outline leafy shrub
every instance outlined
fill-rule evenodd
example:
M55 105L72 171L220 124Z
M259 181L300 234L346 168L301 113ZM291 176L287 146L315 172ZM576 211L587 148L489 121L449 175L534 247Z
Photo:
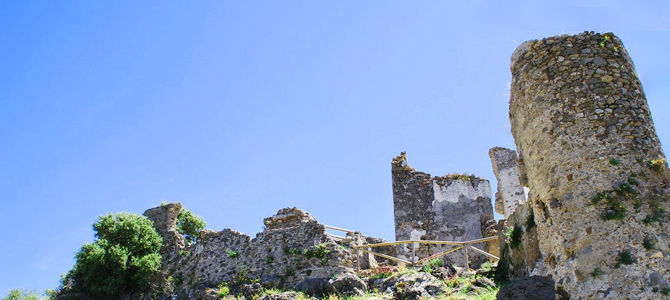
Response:
M180 213L177 218L176 230L183 235L187 244L192 244L196 242L198 235L202 229L206 226L206 222L201 218L190 211L186 209L182 209Z
M163 240L153 227L153 222L141 215L126 213L119 213L115 215L110 214L101 217L93 226L96 239L93 243L83 245L80 251L75 256L76 262L74 267L67 276L69 280L74 280L78 289L91 296L104 299L115 298L124 293L143 290L147 288L158 273L161 265L161 258L159 251Z
M481 273L485 273L494 271L494 264L489 261L485 261L480 267L480 269Z
M219 288L219 292L218 295L220 298L224 298L228 296L230 294L230 290L227 282L221 282L218 287Z
M39 296L41 295L34 291L29 291L18 289L12 289L1 299L4 300L39 300L46 299L46 298Z

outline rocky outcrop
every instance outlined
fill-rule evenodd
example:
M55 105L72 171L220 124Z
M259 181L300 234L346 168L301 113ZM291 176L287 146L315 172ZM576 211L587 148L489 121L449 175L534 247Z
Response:
M389 278L384 281L382 285L382 291L393 294L393 299L404 300L409 300L433 297L444 294L447 289L446 285L430 274L420 272L418 273L401 274Z

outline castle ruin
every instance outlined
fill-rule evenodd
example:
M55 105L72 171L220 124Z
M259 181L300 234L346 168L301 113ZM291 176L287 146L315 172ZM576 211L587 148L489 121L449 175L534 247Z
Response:
M393 196L396 241L415 240L468 241L495 235L495 224L491 202L491 188L488 180L471 175L450 175L433 177L429 174L416 171L408 165L405 152L392 160ZM449 246L425 245L421 243L415 251L418 256L422 258L435 253L448 250ZM399 255L409 259L412 251L409 245L405 243L399 251ZM465 265L464 255L452 255L450 260L459 265ZM497 245L487 244L485 248L488 252L498 253ZM471 253L471 259L482 258L481 254Z
M670 231L668 227L670 202L670 170L655 131L645 96L631 60L621 41L611 33L584 32L578 35L563 35L525 42L516 49L511 60L512 83L509 113L516 149L492 148L489 153L498 184L495 208L508 220L495 224L491 202L491 188L488 180L471 175L432 176L409 166L404 152L392 160L392 175L395 233L396 241L418 240L469 241L499 234L500 245L479 245L483 249L501 257L498 268L511 279L541 277L544 283L549 282L549 291L560 299L658 299L670 293ZM376 258L370 255L358 256L351 250L355 246L385 241L352 232L337 240L310 215L296 208L284 208L264 221L265 229L254 238L230 229L220 231L202 230L194 244L186 244L176 229L177 216L183 208L179 203L170 203L144 212L163 239L161 293L193 299L217 298L212 289L223 282L245 281L240 287L258 290L261 285L305 290L313 294L343 292L342 286L350 287L349 295L363 295L368 286L353 273L354 266L377 267ZM385 255L409 259L413 249L406 246L384 248ZM420 245L415 253L421 258L446 250L441 246ZM517 299L502 288L497 299ZM451 261L463 266L462 255L454 255ZM470 253L473 260L482 256Z
M657 299L670 290L670 230L667 226L670 192L670 171L654 128L649 109L632 61L620 40L611 33L602 34L586 32L575 36L564 35L525 42L513 53L510 117L516 150L493 147L489 153L498 184L495 207L508 221L499 223L496 234L489 181L472 175L433 176L410 168L405 152L392 160L393 199L396 240L437 240L466 241L499 234L500 248L487 245L485 250L500 255L499 269L512 279L540 277L553 283L557 299ZM288 209L266 220L267 229L255 239L233 231L204 232L195 247L184 246L174 232L157 227L164 237L174 235L164 250L175 258L174 273L197 282L212 284L221 278L229 280L239 269L225 249L254 258L244 262L249 271L267 282L284 281L290 286L298 286L317 277L325 278L353 266L353 257L335 247L329 248L335 256L325 266L318 259L297 265L285 257L291 255L290 249L313 249L312 239L326 241L330 239L323 227L302 211ZM420 246L415 251L420 258L445 250L438 246ZM167 219L163 223L172 224L175 212L162 208L153 220ZM409 260L411 249L407 246L400 246L393 255ZM372 268L376 263L374 257L366 256L363 263ZM289 232L297 231L308 237L295 240ZM198 259L180 257L186 248ZM459 265L460 254L451 258ZM287 270L295 270L287 281ZM358 243L365 243L363 237L354 239Z
M652 122L650 111L632 61L620 40L610 33L585 32L574 36L565 35L525 42L512 54L512 78L510 108L510 120L517 151L495 147L489 153L498 183L495 209L508 220L499 224L501 266L512 279L527 276L544 276L553 280L558 298L585 299L656 299L670 290L670 231L665 225L670 207L670 171ZM439 177L416 171L408 165L404 152L392 161L396 240L466 240L484 237L490 218L490 188L487 180L471 176L455 175ZM438 249L419 249L428 255Z

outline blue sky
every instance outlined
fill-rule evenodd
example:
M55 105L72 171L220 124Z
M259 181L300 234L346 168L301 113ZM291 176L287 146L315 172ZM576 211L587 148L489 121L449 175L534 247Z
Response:
M517 45L526 40L582 31L613 32L623 40L640 74L662 144L670 144L669 95L670 5L665 1L636 1L634 6L618 1L469 1L465 4L448 1L143 1L139 3L119 1L4 1L0 6L0 236L3 243L0 259L0 296L11 288L38 289L53 288L74 263L73 257L82 244L93 241L92 225L100 214L123 211L140 213L165 201L180 202L206 220L210 229L233 228L253 236L262 229L262 220L284 207L299 207L326 224L361 231L365 234L393 240L393 226L390 161L402 151L407 151L409 164L430 174L471 173L490 180L495 191L495 180L487 152L492 146L514 147L508 120L509 58Z

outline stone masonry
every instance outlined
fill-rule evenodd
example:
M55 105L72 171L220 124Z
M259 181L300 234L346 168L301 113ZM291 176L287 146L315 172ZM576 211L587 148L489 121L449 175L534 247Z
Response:
M392 167L395 231L396 241L416 240L468 241L490 236L495 234L495 224L491 202L491 188L488 180L469 175L448 175L440 177L433 177L429 174L416 171L408 165L406 156L404 152L392 160ZM451 246L420 245L416 252L419 259L440 251L449 250ZM409 260L411 253L411 245L403 245L398 254ZM461 266L465 263L463 254L449 255L453 262ZM497 245L488 242L485 249L495 254L498 250ZM478 254L469 256L476 258L482 257Z
M499 279L503 281L526 277L533 271L541 256L539 249L539 239L533 213L531 202L526 202L515 209L508 219L500 221L498 229L499 235L500 259L498 263L498 273Z
M332 279L336 274L351 273L355 264L355 256L350 249L338 244L328 235L324 226L316 221L311 215L297 208L283 208L273 216L265 219L265 230L252 239L245 234L229 229L221 231L203 230L194 245L185 245L182 237L176 230L176 219L183 206L178 203L170 203L146 211L144 215L153 221L158 233L163 236L164 243L161 252L163 256L165 276L169 278L173 286L173 293L183 298L194 299L201 299L206 296L199 294L226 281L231 284L257 282L265 286L274 286L283 288L307 290L315 293L333 292Z
M632 61L620 40L611 33L584 32L578 35L563 35L525 42L518 47L512 56L511 67L512 77L510 107L510 119L517 149L524 166L521 176L527 178L533 215L537 228L541 258L533 271L534 275L551 276L556 283L557 290L567 292L572 299L659 299L669 290L670 264L670 228L668 222L670 172L653 125L650 111Z
M497 188L495 206L496 212L503 215L505 219L508 219L518 206L523 204L526 200L525 194L522 186L519 180L519 170L517 160L517 155L516 151L510 149L499 147L494 147L489 150L489 154L491 158L494 173L497 180Z

